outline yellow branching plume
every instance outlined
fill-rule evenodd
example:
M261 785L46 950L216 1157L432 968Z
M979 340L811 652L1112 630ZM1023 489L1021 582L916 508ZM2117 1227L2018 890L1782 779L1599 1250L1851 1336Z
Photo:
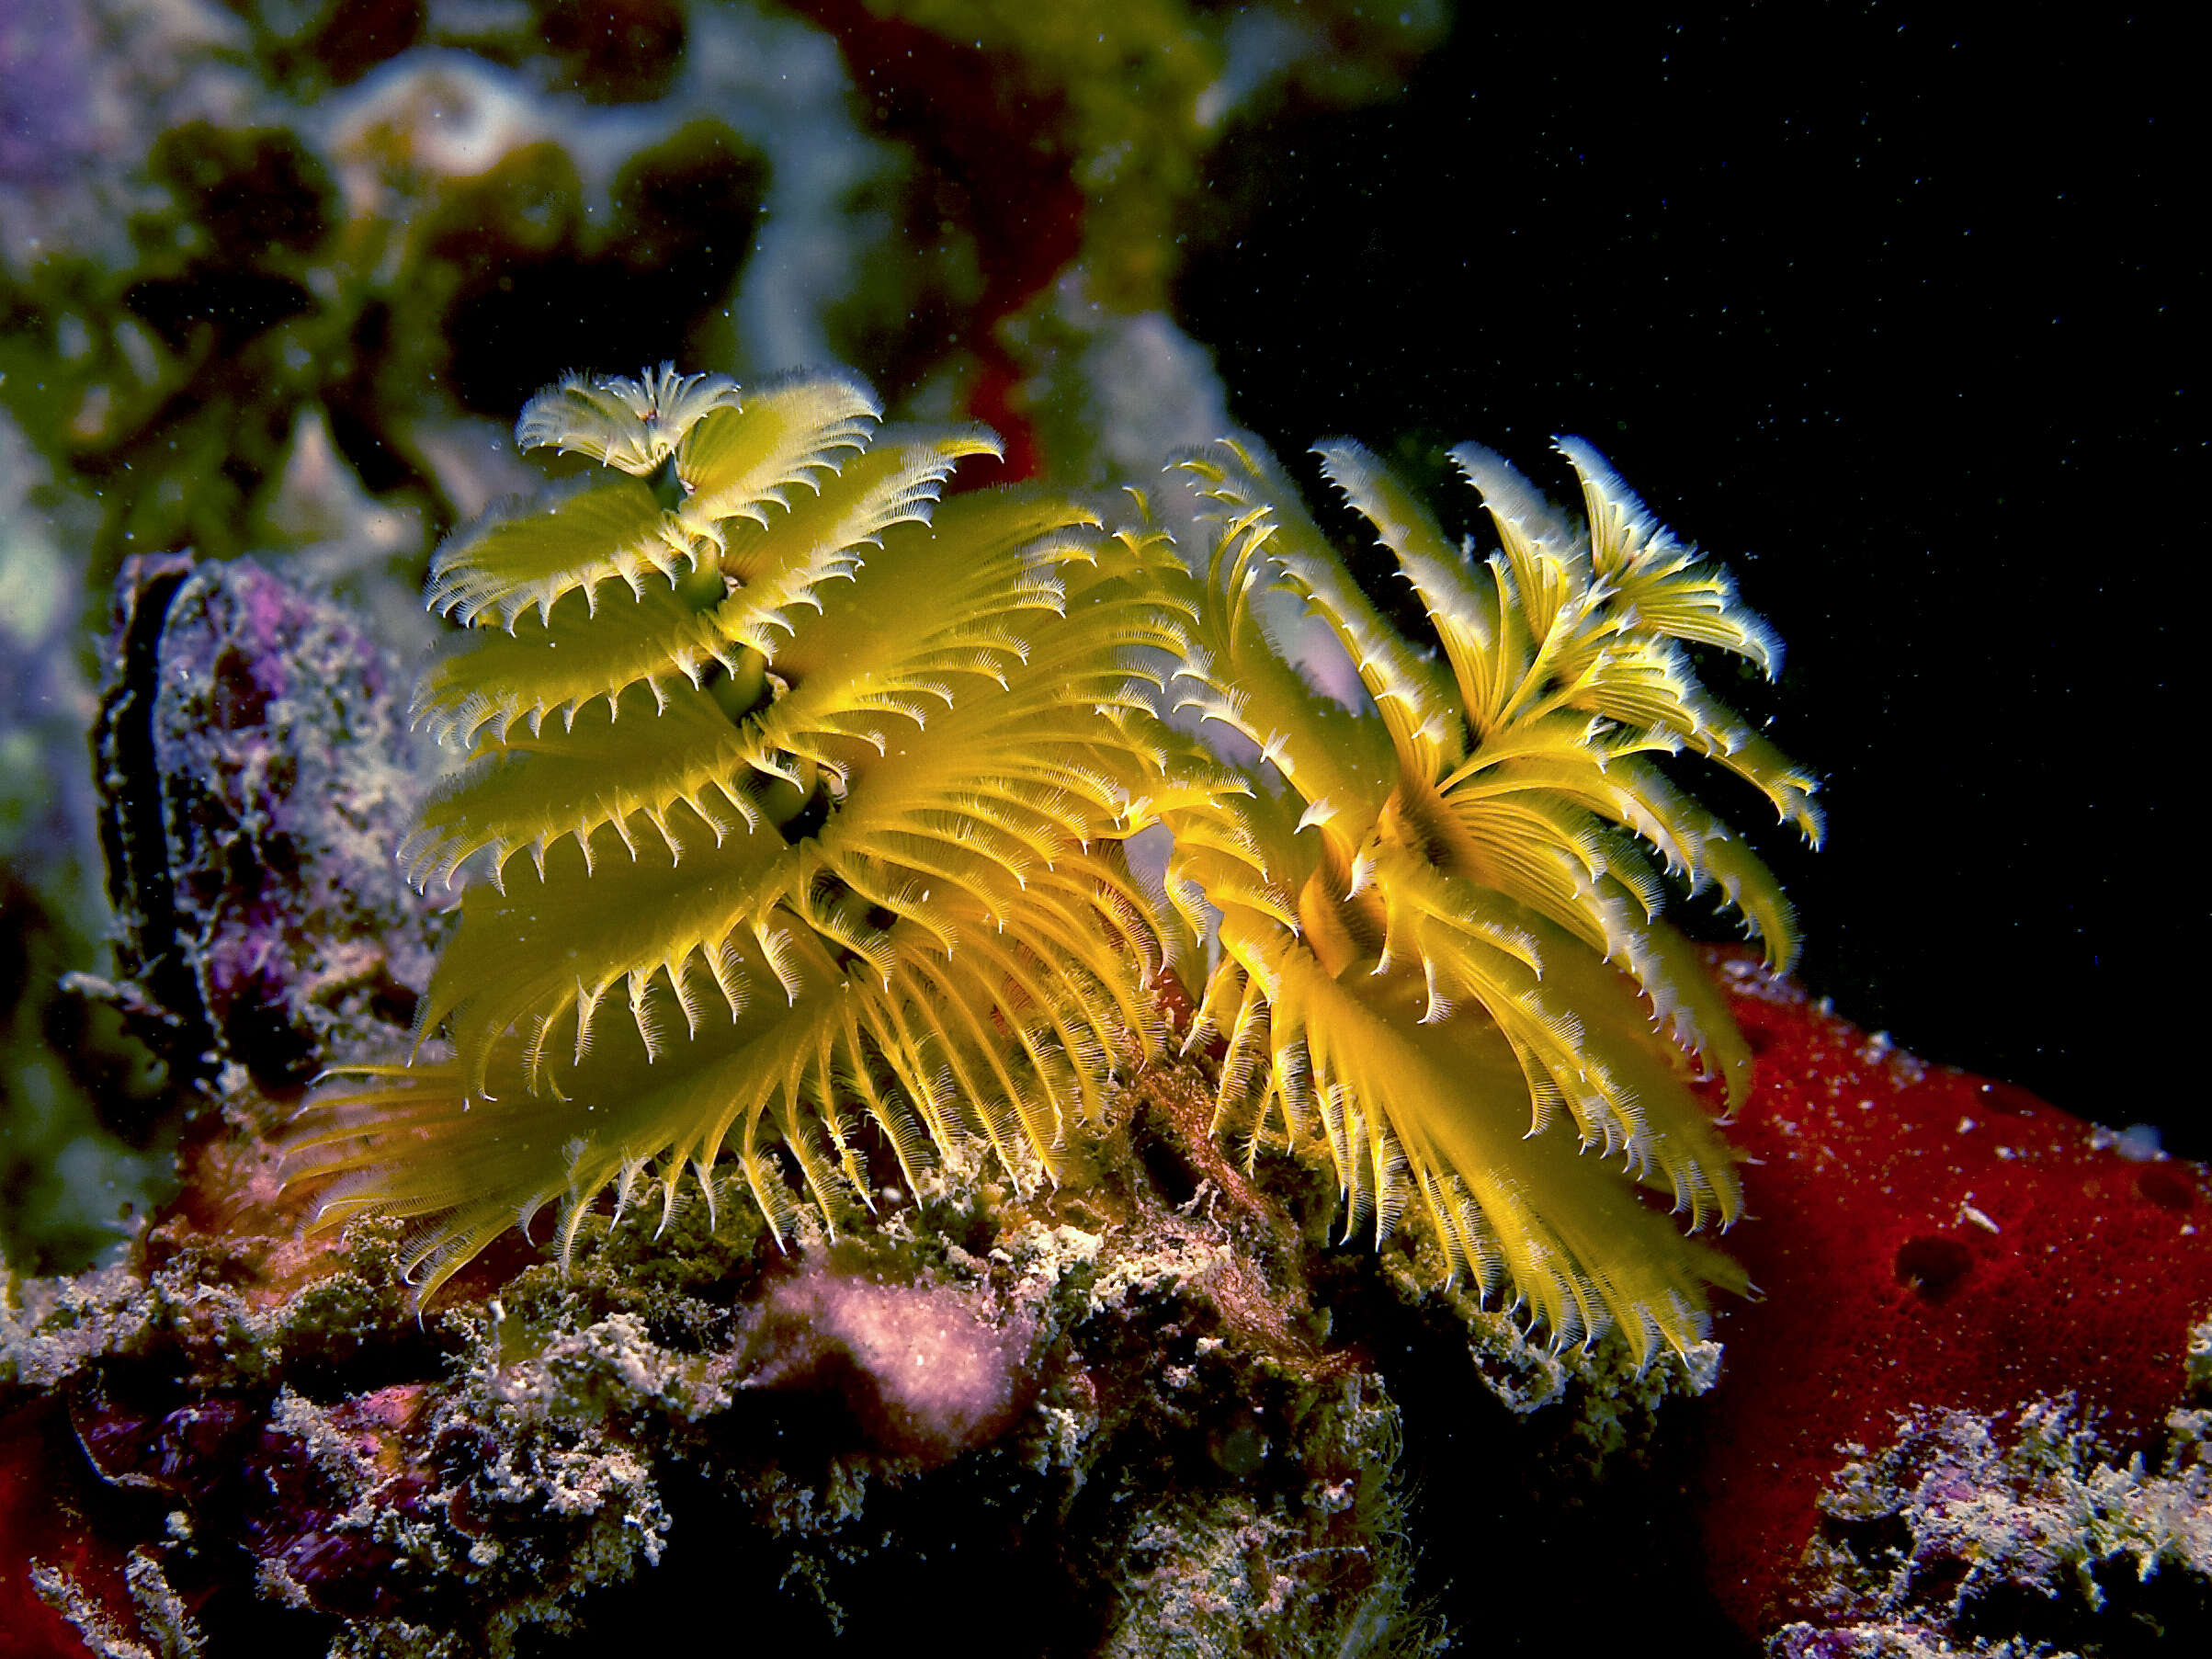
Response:
M554 1203L565 1252L596 1196L612 1185L624 1203L650 1188L672 1213L687 1170L710 1205L737 1194L788 1228L798 1183L834 1229L871 1191L855 1126L868 1120L912 1179L935 1148L981 1141L1018 1177L1064 1169L1117 1053L1151 1053L1160 1034L1147 984L1174 937L1118 850L1160 801L1211 792L1203 761L1158 721L1145 664L1180 660L1189 618L1174 551L1159 537L1109 534L1083 506L1033 490L974 494L936 507L938 486L960 457L996 449L979 430L873 429L873 400L849 377L797 376L755 391L664 369L641 381L574 378L532 401L517 437L601 459L604 472L493 513L451 538L434 561L429 602L471 624L464 644L424 680L417 716L471 755L433 800L402 857L419 881L449 879L472 857L483 861L419 1013L422 1038L447 1032L450 1059L380 1069L317 1100L293 1156L299 1176L333 1178L318 1211L324 1225L364 1212L425 1217L409 1259L425 1295L502 1230Z
M1617 1324L1639 1356L1696 1339L1707 1283L1742 1288L1741 1271L1640 1201L1620 1170L1671 1198L1692 1226L1734 1219L1740 1200L1728 1153L1685 1078L1694 1065L1720 1074L1732 1106L1748 1082L1749 1054L1687 944L1659 918L1662 869L1719 888L1785 962L1796 948L1790 912L1767 870L1727 828L1666 780L1653 757L1690 751L1748 778L1809 837L1819 835L1811 782L1702 689L1682 646L1687 641L1739 653L1772 671L1776 647L1721 575L1667 534L1586 445L1561 445L1582 480L1588 528L1562 521L1503 460L1472 445L1454 452L1496 525L1502 551L1480 562L1447 539L1419 501L1354 442L1322 448L1323 471L1390 548L1432 623L1442 656L1416 650L1360 591L1273 460L1254 446L1226 441L1179 458L1210 504L1216 529L1183 703L1258 744L1267 778L1251 798L1183 812L1178 826L1229 815L1242 830L1181 835L1169 879L1219 907L1219 949L1189 1042L1224 1041L1219 1120L1252 1141L1277 1137L1333 1165L1354 1224L1385 1235L1410 1211L1426 1222L1453 1269L1510 1287L1562 1341ZM1300 595L1340 642L1369 699L1349 710L1309 684L1265 633L1253 600L1272 585Z
M457 531L435 558L427 596L465 634L418 688L416 719L466 754L400 855L418 883L468 879L458 928L422 1001L414 1063L362 1069L311 1105L291 1167L323 1182L322 1225L369 1212L421 1218L408 1259L425 1296L505 1228L556 1205L564 1255L597 1198L753 1204L781 1234L811 1201L832 1230L847 1224L894 1159L911 1182L940 1151L981 1144L1019 1181L1077 1165L1110 1074L1155 1054L1163 1035L1151 982L1211 925L1218 946L1186 1049L1221 1042L1220 1125L1333 1167L1354 1228L1424 1224L1453 1270L1511 1290L1563 1342L1618 1324L1639 1357L1697 1337L1707 1289L1742 1277L1638 1193L1640 1181L1699 1226L1738 1213L1730 1156L1691 1085L1701 1068L1740 1099L1750 1059L1691 949L1660 917L1666 876L1717 887L1781 961L1795 949L1791 914L1765 868L1656 763L1687 754L1737 774L1814 837L1813 784L1700 687L1685 647L1733 652L1772 672L1776 647L1718 572L1664 532L1591 449L1561 446L1583 481L1584 523L1568 523L1500 459L1470 445L1455 455L1495 522L1502 551L1476 560L1357 444L1325 446L1323 471L1390 549L1432 624L1433 648L1405 640L1358 586L1269 457L1227 442L1180 458L1215 519L1202 574L1160 531L1040 489L937 497L960 459L996 449L981 429L880 427L868 388L842 373L791 376L754 389L664 368L639 380L575 376L531 401L516 437L601 465ZM1367 696L1352 708L1317 690L1269 637L1254 601L1276 587L1298 597L1333 631ZM1219 761L1165 718L1173 700L1257 745L1250 767ZM1163 892L1134 875L1120 844L1158 822L1174 833Z

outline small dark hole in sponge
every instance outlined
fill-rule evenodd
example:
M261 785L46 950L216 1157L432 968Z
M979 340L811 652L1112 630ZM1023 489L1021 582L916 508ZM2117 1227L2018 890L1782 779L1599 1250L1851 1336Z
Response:
M2178 1213L2189 1210L2195 1202L2194 1183L2185 1174L2172 1165L2164 1164L2150 1164L2141 1168L2135 1177L2135 1187L2142 1197L2160 1208Z
M1974 1261L1968 1246L1956 1240L1934 1236L1921 1236L1909 1240L1898 1249L1895 1272L1900 1282L1913 1285L1925 1299L1935 1303L1945 1300L1969 1274Z

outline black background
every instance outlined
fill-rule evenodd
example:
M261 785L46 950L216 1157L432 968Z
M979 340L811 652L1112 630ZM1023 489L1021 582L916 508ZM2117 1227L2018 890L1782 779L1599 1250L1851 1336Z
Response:
M1235 233L1197 233L1177 304L1191 331L1215 347L1238 415L1289 456L1321 435L1352 432L1420 472L1460 437L1499 447L1561 497L1571 483L1548 436L1587 436L1675 531L1724 559L1789 646L1780 687L1715 682L1825 778L1826 848L1763 836L1807 925L1802 976L1851 1017L1925 1056L2022 1084L2069 1109L2112 1124L2158 1123L2172 1150L2212 1155L2198 1045L2206 847L2186 779L2200 769L2204 434L2195 409L2206 145L2178 15L1960 14L1882 6L1755 7L1599 22L1579 7L1470 7L1401 102L1346 115L1289 112L1217 153L1208 210Z

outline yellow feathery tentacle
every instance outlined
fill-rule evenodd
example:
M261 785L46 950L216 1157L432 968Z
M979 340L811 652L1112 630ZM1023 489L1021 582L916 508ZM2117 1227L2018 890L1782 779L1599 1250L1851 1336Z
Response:
M535 395L526 405L515 430L518 449L554 448L558 452L581 454L641 477L656 470L697 421L716 408L742 406L742 390L735 381L721 374L676 374L673 363L665 362L637 379L573 373Z

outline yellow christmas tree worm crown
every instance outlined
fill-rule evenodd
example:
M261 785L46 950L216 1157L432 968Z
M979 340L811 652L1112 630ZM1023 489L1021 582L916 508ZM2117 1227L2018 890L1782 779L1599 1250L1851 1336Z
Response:
M418 881L450 878L473 856L485 861L420 1008L421 1037L447 1031L451 1058L385 1069L317 1101L294 1158L301 1176L334 1178L318 1212L324 1225L364 1211L426 1217L410 1259L426 1294L503 1229L556 1203L565 1251L595 1197L611 1184L625 1203L650 1180L672 1211L686 1169L713 1205L738 1190L780 1231L793 1219L785 1158L833 1228L870 1193L854 1125L870 1121L912 1178L932 1148L980 1140L1017 1174L1064 1165L1119 1044L1150 1052L1160 1023L1144 987L1173 936L1117 847L1199 761L1156 720L1144 657L1180 658L1188 615L1163 574L1175 556L1156 539L1107 534L1085 507L1038 491L983 492L932 508L956 461L996 448L979 429L875 428L871 396L848 375L797 375L753 390L664 369L641 381L573 378L532 401L517 437L604 460L604 470L489 513L439 549L429 603L471 625L460 648L425 676L416 714L470 758L433 796L403 855Z
M1490 451L1466 445L1454 456L1488 506L1502 551L1480 562L1448 540L1418 500L1355 442L1321 448L1324 472L1391 551L1435 628L1440 660L1413 648L1360 591L1271 458L1253 443L1226 442L1182 455L1179 464L1212 503L1215 531L1183 703L1258 744L1274 783L1226 811L1242 832L1181 836L1170 880L1219 905L1220 952L1188 1040L1224 1040L1219 1120L1254 1139L1275 1134L1333 1165L1353 1222L1387 1234L1410 1209L1425 1220L1453 1268L1509 1284L1561 1340L1619 1323L1639 1356L1697 1335L1707 1282L1741 1288L1741 1271L1642 1205L1608 1161L1672 1197L1693 1228L1741 1208L1728 1153L1682 1074L1694 1062L1720 1073L1732 1107L1748 1083L1749 1054L1686 943L1657 917L1663 892L1653 864L1719 887L1781 961L1795 950L1794 924L1772 877L1737 837L1665 779L1652 757L1689 750L1743 776L1813 838L1812 783L1701 688L1680 642L1711 644L1773 668L1776 647L1721 576L1664 532L1587 445L1561 444L1582 481L1588 528L1562 521L1526 481ZM1371 701L1349 710L1309 685L1268 636L1253 601L1268 585L1301 595L1340 642Z
M868 388L844 373L793 375L751 389L664 367L638 380L573 376L531 401L516 437L603 464L457 531L434 559L428 601L467 631L417 689L416 717L468 758L433 794L401 856L419 883L475 872L420 1011L417 1062L377 1068L316 1099L293 1154L296 1176L326 1180L321 1224L368 1212L422 1217L409 1261L426 1295L503 1229L556 1204L564 1255L599 1193L750 1201L781 1234L804 1194L834 1230L868 1201L875 1146L913 1177L936 1152L980 1142L1020 1179L1077 1160L1117 1057L1154 1055L1163 1032L1149 983L1214 918L1219 944L1185 1049L1221 1039L1220 1124L1332 1166L1355 1225L1423 1222L1454 1270L1510 1286L1561 1341L1619 1324L1639 1356L1696 1338L1708 1287L1741 1275L1638 1197L1638 1180L1671 1197L1693 1226L1738 1212L1729 1156L1689 1085L1701 1065L1741 1098L1749 1058L1689 947L1659 918L1664 869L1719 887L1781 960L1795 945L1788 908L1759 860L1652 763L1685 751L1738 773L1813 835L1812 784L1699 687L1684 644L1733 651L1771 670L1776 648L1720 575L1662 530L1592 450L1563 445L1583 482L1587 527L1569 524L1488 450L1456 452L1496 523L1502 551L1476 561L1358 445L1325 446L1323 470L1390 548L1431 619L1440 654L1401 638L1362 592L1264 450L1227 442L1181 458L1216 519L1202 574L1159 531L1039 489L937 496L959 459L996 448L980 429L882 426ZM1352 709L1317 692L1267 635L1253 602L1268 586L1299 596L1342 643L1368 699ZM1257 744L1254 767L1225 765L1163 717L1173 699ZM1120 843L1156 822L1174 832L1163 893L1133 874Z

